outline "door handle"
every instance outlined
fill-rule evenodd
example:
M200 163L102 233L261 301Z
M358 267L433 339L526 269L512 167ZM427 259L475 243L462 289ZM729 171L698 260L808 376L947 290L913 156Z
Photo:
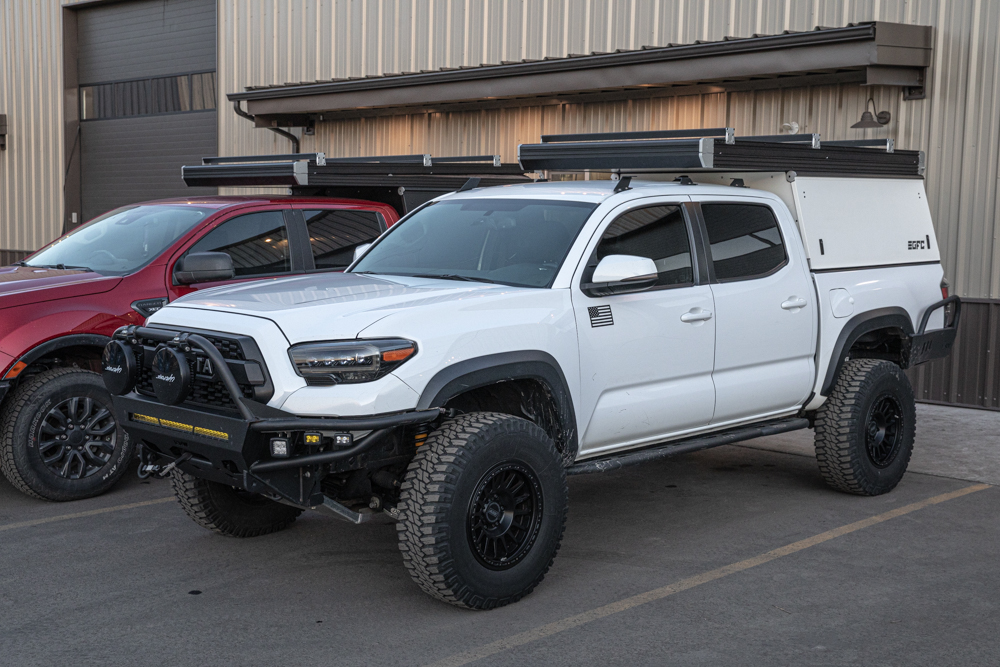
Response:
M695 308L680 316L681 321L687 323L692 323L704 321L711 319L713 315L712 312L699 308Z
M781 308L786 310L795 311L804 308L807 304L807 300L793 296L781 304Z

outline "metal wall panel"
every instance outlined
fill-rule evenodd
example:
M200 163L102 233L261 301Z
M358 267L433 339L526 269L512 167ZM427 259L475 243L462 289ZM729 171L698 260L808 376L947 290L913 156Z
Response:
M959 295L1000 298L1000 206L998 184L1000 153L1000 54L994 32L1000 23L1000 3L987 0L663 0L288 0L219 0L221 93L234 92L249 86L320 80L389 72L406 72L601 51L775 33L874 20L930 25L935 27L934 60L926 100L902 102L899 88L866 88L844 85L576 106L510 109L320 123L316 136L303 138L302 150L324 150L334 156L376 152L498 152L513 160L517 142L536 141L542 132L661 129L727 123L742 133L779 133L782 123L795 120L803 132L820 132L827 139L894 137L899 148L919 148L928 152L927 187L947 273ZM288 143L272 134L253 130L247 122L224 110L220 117L220 153L228 154L284 152ZM894 116L888 130L853 130L849 127L860 116L868 96Z
M215 111L149 116L82 122L81 127L82 163L84 186L82 194L83 220L88 220L116 207L142 201L177 196L215 195L217 188L192 188L185 186L181 178L181 167L186 164L199 164L202 157L214 153L217 142L217 120Z
M83 84L157 76L216 69L216 55L215 0L143 0L81 8L78 14L78 81Z
M62 227L62 168L63 164L61 42L61 8L55 0L0 0L0 113L7 114L8 126L7 149L0 152L0 250L34 250L58 235Z

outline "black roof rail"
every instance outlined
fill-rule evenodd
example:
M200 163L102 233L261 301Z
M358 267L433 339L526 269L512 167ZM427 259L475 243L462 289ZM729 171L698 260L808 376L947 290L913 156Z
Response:
M891 153L895 152L894 141L891 137L884 139L856 140L843 140L825 141L822 145L829 146L852 147L872 147L883 148L887 153Z
M411 186L419 179L422 186L435 187L442 177L454 177L459 180L455 188L459 187L472 176L482 176L485 183L490 183L490 179L502 178L505 184L513 178L525 181L524 172L517 164L503 164L497 155L434 157L430 155L367 156L328 158L322 153L300 153L265 156L214 157L202 159L203 165L182 166L182 177L187 185L204 187L255 186L366 186L376 184Z
M708 128L704 129L694 129L624 132L547 135L541 135L541 143L564 143L569 142L635 140L670 139L713 137L724 137L727 143L733 143L735 132L733 128Z
M310 161L314 162L319 165L325 164L326 158L325 153L319 152L317 153L299 153L253 156L211 157L206 157L202 158L202 165L246 163L275 162Z
M781 172L794 171L802 175L899 177L922 177L924 173L923 152L895 150L891 140L831 141L821 143L819 134L750 136L730 138L730 129L713 128L708 130L679 130L675 131L570 135L546 135L542 143L518 145L518 160L524 172L593 170L626 173L681 172ZM874 146L885 146L885 151L870 150Z
M809 144L811 148L817 149L821 148L820 134L784 134L780 135L767 135L745 136L737 137L737 140L743 142L751 141L755 142L782 143Z

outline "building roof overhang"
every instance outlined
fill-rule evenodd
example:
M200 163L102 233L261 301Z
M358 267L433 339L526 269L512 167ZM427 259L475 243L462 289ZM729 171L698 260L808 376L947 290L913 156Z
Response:
M389 74L349 79L254 88L227 95L231 102L247 101L247 111L256 117L257 126L302 125L310 120L454 110L580 102L839 83L899 86L920 90L931 59L932 27L873 21L839 28L817 28L812 31L765 35L634 50L415 73Z

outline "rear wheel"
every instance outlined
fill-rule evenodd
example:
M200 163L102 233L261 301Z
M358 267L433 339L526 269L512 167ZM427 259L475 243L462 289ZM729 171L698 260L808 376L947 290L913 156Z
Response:
M532 591L540 583L554 559L563 534L568 501L566 478L559 453L544 431L524 419L496 413L472 413L447 421L430 436L410 464L402 486L400 506L402 518L396 527L404 563L415 582L430 595L447 603L474 609L488 609L515 602Z
M98 495L110 489L125 473L133 455L134 446L116 423L111 399L99 374L75 368L61 368L42 372L24 382L14 393L0 417L0 467L9 481L23 493L38 498L55 501L69 501Z
M829 485L839 490L860 495L879 495L892 490L902 478L907 468L912 451L915 433L915 400L911 385L899 366L884 360L859 359L846 362L826 403L818 410L815 428L815 445L820 472Z
M174 468L171 474L172 486L178 499L188 516L201 526L223 535L234 537L254 537L280 531L290 526L301 513L300 509L275 502L260 495L251 493L223 484L198 478Z

